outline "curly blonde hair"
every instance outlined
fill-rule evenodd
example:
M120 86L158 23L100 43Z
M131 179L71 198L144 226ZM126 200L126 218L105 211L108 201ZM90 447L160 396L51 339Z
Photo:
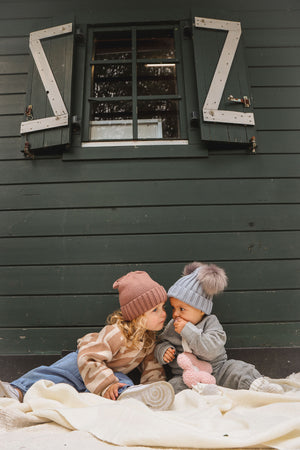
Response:
M139 316L133 320L129 321L124 320L121 310L117 310L110 314L107 319L107 324L111 325L116 324L119 328L127 341L127 345L131 346L138 347L143 343L143 348L150 348L154 345L156 338L156 333L153 331L147 330L145 326L145 319L144 315Z

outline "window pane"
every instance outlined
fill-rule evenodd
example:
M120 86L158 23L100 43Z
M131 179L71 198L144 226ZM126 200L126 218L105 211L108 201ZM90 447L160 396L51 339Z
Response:
M127 96L132 96L131 64L98 64L92 67L94 78L93 76L94 81L92 84L92 91L91 95L94 97L104 97Z
M180 137L179 114L179 105L177 100L160 100L158 101L138 101L138 138L157 138L174 139ZM152 119L151 125L148 126L148 137L145 124L144 122L143 128L141 122L145 119ZM153 135L154 131L153 131L156 127L156 136Z
M169 64L156 64L138 64L137 69L137 95L166 95L177 94L176 67L176 65L171 63Z
M133 138L132 125L132 102L121 101L119 102L93 102L91 106L90 138L92 140L124 140Z
M175 58L174 34L173 30L137 30L137 59L154 59L158 58L163 59Z
M98 32L94 34L94 60L103 60L126 59L131 59L131 31L104 31L102 32Z

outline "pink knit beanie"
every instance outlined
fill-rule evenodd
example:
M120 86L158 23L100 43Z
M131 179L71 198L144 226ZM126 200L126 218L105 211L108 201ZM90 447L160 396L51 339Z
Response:
M167 294L164 288L156 282L144 271L134 271L129 273L115 281L113 285L113 289L118 289L119 293L119 301L122 313L125 320L129 321L134 319L163 302L167 301Z

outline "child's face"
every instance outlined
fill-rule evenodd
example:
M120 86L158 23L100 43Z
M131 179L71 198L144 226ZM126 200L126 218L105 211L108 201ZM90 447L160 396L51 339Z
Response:
M205 314L204 312L185 303L175 298L171 297L170 301L172 308L172 316L175 321L178 317L188 322L190 322L195 325L200 322Z
M144 314L145 320L146 318L145 328L150 331L158 331L162 329L164 325L164 323L166 319L166 312L164 308L165 306L165 302L162 302L150 310L145 313Z

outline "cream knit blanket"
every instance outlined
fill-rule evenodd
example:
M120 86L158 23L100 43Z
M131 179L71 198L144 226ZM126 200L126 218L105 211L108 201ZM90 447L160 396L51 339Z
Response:
M0 450L14 449L43 450L57 450L69 448L73 450L89 450L125 448L138 449L143 445L143 450L150 448L185 449L189 448L202 449L273 448L283 450L300 450L300 373L292 375L286 379L271 380L282 385L285 390L284 394L269 394L240 390L234 390L218 387L218 391L212 394L194 390L186 390L177 395L171 411L153 411L137 400L130 399L114 402L92 394L84 393L79 394L70 386L63 384L56 385L48 381L39 381L25 394L24 403L4 398L0 398Z

